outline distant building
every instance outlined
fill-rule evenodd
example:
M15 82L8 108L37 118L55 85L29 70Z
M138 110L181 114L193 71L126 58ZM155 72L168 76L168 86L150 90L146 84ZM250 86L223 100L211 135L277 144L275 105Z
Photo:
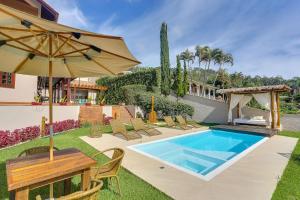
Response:
M189 95L202 97L210 99L216 99L216 91L218 88L208 84L206 84L202 82L193 81L189 83Z
M38 86L38 77L34 76L24 75L4 72L0 72L0 103L19 103L30 102L34 101L34 96L36 95ZM57 21L59 14L45 2L42 0L0 0L0 3L5 5L27 13L38 16L45 19L53 21Z

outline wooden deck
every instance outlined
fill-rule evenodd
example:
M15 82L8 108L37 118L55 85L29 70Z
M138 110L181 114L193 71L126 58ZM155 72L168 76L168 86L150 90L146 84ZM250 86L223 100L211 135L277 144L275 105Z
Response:
M270 129L263 127L258 126L242 125L235 125L237 126L229 125L217 125L210 128L215 129L219 129L226 130L237 131L248 132L254 134L262 135L270 137L278 133L278 130L274 129Z

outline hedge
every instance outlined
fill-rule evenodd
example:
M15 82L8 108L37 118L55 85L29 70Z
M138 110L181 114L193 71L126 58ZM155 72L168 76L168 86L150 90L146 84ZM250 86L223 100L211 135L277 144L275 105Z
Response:
M13 131L6 131L0 130L0 148L1 148L13 145L30 140L32 140L40 136L40 127L38 126L32 126L30 127L23 128L21 129L17 129ZM79 126L79 121L71 120L63 120L65 121L61 121L53 123L53 129L54 133L56 133L76 128L80 127ZM49 124L46 124L46 129L45 134L49 136Z
M140 107L145 113L149 113L151 110L151 97L154 96L155 102L154 109L159 113L164 116L170 115L174 116L175 115L182 115L186 117L188 116L192 117L194 113L194 108L191 106L187 104L182 103L169 100L166 98L162 96L157 93L149 92L146 91L146 86L142 85L127 85L129 86L122 87L123 94L125 98L125 103L127 104L136 105Z
M140 71L113 78L105 77L98 80L97 79L97 84L99 85L106 86L109 88L108 89L105 93L105 99L107 104L118 104L125 101L126 100L123 94L121 87L128 85L138 84L139 85L145 85L148 90L152 90L153 87L158 86L159 86L160 76L159 69L155 68L149 68L151 69L147 69Z
M164 97L160 96L154 96L155 102L154 108L157 112L162 114L164 116L172 115L170 116L181 115L187 118L187 116L192 117L194 113L194 109L192 106L182 103L169 100ZM144 93L146 94L137 94L135 97L135 105L139 106L144 112L149 113L151 110L151 97L152 95L148 93Z

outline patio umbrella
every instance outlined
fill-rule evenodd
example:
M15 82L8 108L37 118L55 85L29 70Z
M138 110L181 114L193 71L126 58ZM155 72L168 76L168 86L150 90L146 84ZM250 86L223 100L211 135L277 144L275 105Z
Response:
M53 160L53 135L52 80L53 77L97 77L101 75L113 75L126 70L140 63L129 51L125 43L121 37L93 33L62 25L33 16L0 4L0 71L23 74L49 77L49 106L50 140L50 160Z

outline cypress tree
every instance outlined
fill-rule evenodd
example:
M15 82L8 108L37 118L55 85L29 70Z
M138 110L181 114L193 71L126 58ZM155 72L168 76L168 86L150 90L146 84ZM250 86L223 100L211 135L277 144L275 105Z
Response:
M161 93L166 96L170 94L170 86L171 82L170 71L169 52L168 42L167 33L167 25L164 21L161 26L160 35L160 52L161 70Z
M174 83L174 90L176 94L178 100L178 97L182 97L183 95L183 88L182 75L182 71L181 66L180 59L179 55L176 56L177 60L177 64L175 76Z
M188 90L188 74L187 69L186 62L184 59L184 67L183 82L183 96L186 95L186 94Z

